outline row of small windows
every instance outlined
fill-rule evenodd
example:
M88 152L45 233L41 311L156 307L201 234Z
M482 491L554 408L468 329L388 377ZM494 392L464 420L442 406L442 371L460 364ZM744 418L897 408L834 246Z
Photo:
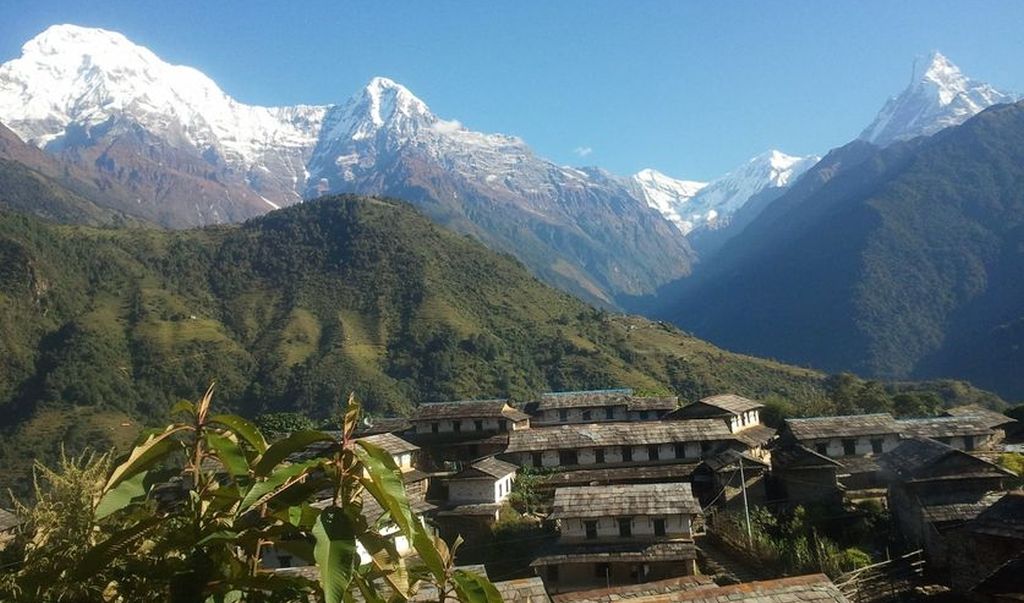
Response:
M581 411L581 418L582 422L594 421L595 415L599 416L603 414L605 420L615 420L615 407L604 407L601 412L596 412L590 409ZM561 409L557 410L559 422L569 422L569 413L568 409ZM645 420L657 416L651 414L651 412L646 410L642 410L637 413L640 420Z
M857 454L855 439L843 439L842 442L844 456L852 456ZM871 439L870 442L872 453L879 454L883 452L883 439ZM815 445L816 451L822 455L828 455L828 444L823 442Z
M647 446L647 460L657 460L673 458L678 459L687 458L685 443L676 443L673 449L673 456L663 456L661 446L657 445ZM559 466L570 466L579 464L579 450L558 450ZM623 446L621 450L621 462L632 462L634 457L634 447ZM606 449L597 447L594 451L594 464L606 464ZM531 455L532 465L539 467L543 465L543 453L534 451ZM713 445L709 442L700 442L701 455L705 456L711 452Z
M473 420L473 431L485 431L484 420ZM462 421L454 421L452 424L452 431L458 433L462 431ZM507 421L503 419L498 421L498 429L501 433L507 431ZM430 424L432 433L439 433L440 429L440 422L433 422Z
M626 538L632 537L632 518L618 518L617 520L619 537ZM589 540L597 539L598 535L598 522L595 520L584 521L585 538ZM652 521L655 536L666 536L666 522L665 518L654 518Z

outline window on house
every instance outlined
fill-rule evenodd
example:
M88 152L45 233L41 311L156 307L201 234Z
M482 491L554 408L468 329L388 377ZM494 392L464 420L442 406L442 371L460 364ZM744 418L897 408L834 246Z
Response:
M856 441L852 439L843 439L842 442L844 453L844 455L850 456L856 454Z
M461 432L461 421L457 420L453 422L453 431L457 433Z
M628 446L622 446L622 458L623 462L631 462L633 459L632 448Z
M564 422L568 421L568 412L566 409L562 409L558 411L559 419L559 421Z
M506 432L508 428L506 419L500 419L498 422L498 427L500 432Z
M653 524L654 532L655 536L666 536L666 520L663 518L653 518Z
M597 449L595 452L595 462L598 464L605 464L605 453L604 449Z
M590 410L586 410L582 412L582 417L583 421L591 421L592 417L592 413Z
M533 452L532 455L532 465L535 467L541 467L543 463L542 462L542 454L539 452Z
M597 521L584 521L585 533L585 538L589 540L596 539L597 537Z
M482 420L475 420L474 423L474 429L477 431L483 431L484 429L484 424Z
M701 455L705 457L709 455L711 451L711 446L710 442L705 441L700 443Z
M648 411L644 410L643 410L639 412L639 416L641 420L645 420L648 419Z
M883 439L872 439L871 442L872 453L879 454L883 452Z
M598 563L594 565L595 569L595 578L600 580L607 581L609 576L610 569L610 565L607 563Z
M569 466L578 464L578 454L576 450L560 450L559 453L559 461L560 465L565 466Z
M612 407L607 407L604 409L605 413L605 419L610 420L614 419L614 408Z
M632 533L631 529L632 525L632 521L631 518L619 518L618 520L619 536L625 538L631 537Z
M674 444L675 459L682 459L686 457L685 444L679 443Z
M827 443L817 443L815 446L816 451L819 455L827 456L828 452L828 448Z
M964 449L968 451L974 450L975 446L974 437L969 435L964 437Z
M549 581L554 582L558 582L559 578L559 566L555 565L549 565L547 571Z
M439 424L436 422L432 423L431 424L431 429L432 433L438 433L439 431Z
M648 446L648 456L649 460L659 460L659 447L656 445Z

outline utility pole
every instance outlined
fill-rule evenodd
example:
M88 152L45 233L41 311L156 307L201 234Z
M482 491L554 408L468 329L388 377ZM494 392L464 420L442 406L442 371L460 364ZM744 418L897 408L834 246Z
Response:
M742 453L739 453L739 466L741 478L741 485L744 507L745 516L748 539L748 545L752 551L753 550L752 539L752 532L749 514L749 510L745 478Z

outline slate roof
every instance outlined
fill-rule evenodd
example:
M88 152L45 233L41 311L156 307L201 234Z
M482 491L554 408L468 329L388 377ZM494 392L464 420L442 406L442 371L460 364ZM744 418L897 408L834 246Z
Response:
M455 475L454 478L486 477L498 479L504 477L517 471L517 466L507 462L499 460L492 456L476 461Z
M420 404L414 412L411 418L412 421L422 421L483 418L504 418L516 421L528 419L530 416L510 406L508 399L493 399L489 400L476 400Z
M732 449L728 449L705 459L702 464L714 472L717 472L732 467L739 467L739 458L743 459L745 469L758 470L767 468L767 464L760 460Z
M816 467L841 467L841 462L821 454L805 446L799 445L786 445L772 451L772 466L782 469L793 467L811 468Z
M981 534L996 536L1024 541L1024 490L1016 490L1007 493L978 515L970 527L971 531Z
M873 456L850 456L841 458L838 461L841 466L840 474L854 474L873 473L879 471L881 468L877 461L877 458Z
M598 469L584 469L560 471L549 474L540 486L544 488L589 485L639 483L646 482L663 482L688 481L699 463L695 462L650 464L611 467Z
M663 595L633 599L638 603L737 603L793 603L814 602L851 603L825 574L812 574L764 581L750 582L712 588L676 592Z
M715 407L736 415L749 411L762 408L765 404L734 394L721 394L703 398L698 402L700 403Z
M712 588L717 587L712 578L706 575L695 575L678 577L632 585L625 585L559 594L552 597L553 603L613 603L618 601L640 599L681 591L687 591Z
M619 406L628 404L628 399L632 396L633 390L628 388L618 389L552 392L542 394L536 404L537 411L560 409L608 406Z
M961 455L971 458L979 464L979 471L975 472L958 471L957 474L944 475L939 477L952 479L957 478L969 478L996 474L1013 475L1005 470L989 462L929 438L906 438L895 448L877 457L880 466L890 471L903 480L911 481L928 478L928 469L950 455Z
M1007 600L1024 600L1024 554L1008 561L999 567L970 590L974 592L986 595L1005 596Z
M479 516L492 517L496 515L501 508L501 504L493 503L468 503L444 508L436 512L437 516Z
M627 411L671 411L679 407L678 397L674 396L629 396Z
M511 432L509 438L508 453L630 445L664 444L682 442L731 440L735 439L723 422L716 419L694 419L696 420L576 424L534 428Z
M408 418L402 417L364 417L357 428L356 433L357 436L371 435L382 433L400 433L411 429L411 424Z
M693 498L691 484L684 482L672 483L633 484L594 486L576 486L556 489L551 519L572 518L593 518L623 516L655 516L679 514L701 514L700 504Z
M756 424L741 430L735 433L734 437L741 442L749 447L754 448L763 446L773 438L778 430L761 424Z
M926 521L933 523L956 522L963 522L975 519L986 509L996 502L1002 496L1002 492L986 495L977 501L964 503L954 503L927 505L922 508L922 512Z
M391 433L380 433L376 434L357 438L359 441L363 441L379 447L383 449L388 453L394 456L417 451L419 447Z
M785 423L788 429L797 440L809 440L891 434L897 434L899 429L895 419L888 413L795 419L786 419Z
M678 398L674 396L635 396L632 389L625 388L619 389L558 392L549 392L541 395L534 407L536 411L576 408L587 408L613 406L626 406L628 411L663 410L671 410L678 407Z
M696 558L696 546L690 541L668 541L652 543L640 542L605 544L590 544L558 545L550 549L547 554L540 556L531 563L531 567L568 563L636 562L654 562L691 560Z
M542 579L537 576L533 577L500 581L493 583L505 603L550 603L551 599L548 595Z
M943 438L992 435L993 431L985 419L974 415L962 415L958 416L905 419L897 421L901 434L908 437Z
M955 417L966 416L972 416L984 421L987 427L993 428L1010 423L1015 423L1016 420L1004 414L982 406L973 404L949 408L944 411L944 415Z

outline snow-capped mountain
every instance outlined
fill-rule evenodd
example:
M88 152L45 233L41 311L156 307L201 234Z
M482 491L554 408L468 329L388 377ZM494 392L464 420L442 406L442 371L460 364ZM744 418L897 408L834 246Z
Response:
M612 305L617 294L644 294L688 272L691 252L671 224L637 198L617 179L597 170L560 166L535 155L523 141L512 136L476 132L434 115L423 101L392 80L376 77L344 104L323 106L267 107L247 105L228 96L211 79L193 68L171 65L119 33L58 24L24 44L21 56L0 66L0 120L23 139L96 176L119 193L110 202L122 211L173 227L243 220L317 194L344 192L393 195L414 203L438 222L477 237L497 249L514 254L542 278L596 302Z
M304 165L317 139L327 107L307 106L270 108L246 105L229 97L209 78L193 68L168 64L147 49L135 44L119 33L70 25L51 26L22 47L22 56L0 66L0 119L24 140L53 151L88 145L115 132L138 126L179 152L197 153L212 167L225 169L224 180L239 180L264 198L269 207L296 201L305 182Z
M880 146L886 146L897 141L935 133L944 128L960 124L989 106L1016 101L1016 96L999 90L988 84L969 79L947 58L936 50L924 61L916 60L910 85L897 96L890 98L870 125L858 137Z
M638 172L631 177L629 182L635 195L646 202L651 207L658 210L662 215L673 223L685 235L693 229L693 223L690 219L687 202L709 184L705 182L682 180L672 178L656 170L648 168Z
M347 102L330 110L324 120L323 132L308 164L310 176L306 196L327 193L350 192L396 196L413 202L440 223L477 236L495 248L513 253L543 278L593 301L611 305L617 293L640 294L688 273L691 256L688 246L669 223L639 200L618 179L602 171L561 166L535 155L525 142L514 136L480 133L434 115L424 103L403 86L385 78L375 78Z
M821 158L816 156L798 157L789 155L777 150L771 150L755 157L723 176L709 183L673 179L653 170L644 170L631 177L642 198L652 207L657 209L686 235L698 230L721 228L729 224L730 218L753 197L767 189L787 187Z

